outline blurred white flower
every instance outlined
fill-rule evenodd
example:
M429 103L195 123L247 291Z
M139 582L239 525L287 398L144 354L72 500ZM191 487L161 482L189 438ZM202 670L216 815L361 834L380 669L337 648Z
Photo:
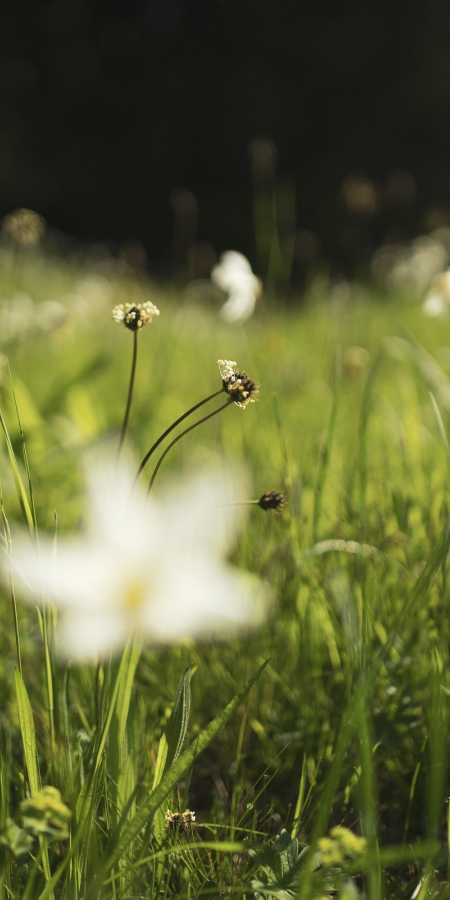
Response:
M53 331L60 327L65 321L67 317L67 310L60 302L49 300L36 303L31 296L24 292L17 292L5 300L0 309L0 327L1 343L6 344L35 333Z
M235 474L204 476L200 479L179 485L165 498L157 501L151 497L145 506L143 496L137 491L130 497L132 478L126 469L105 471L105 465L93 469L90 478L91 529L86 537L59 540L56 555L52 540L40 541L39 557L27 537L13 538L13 564L23 578L23 597L34 604L39 596L52 601L62 613L58 626L58 650L64 656L87 661L120 651L132 630L140 640L154 645L175 643L188 638L223 637L260 623L267 607L267 591L260 581L224 562L224 553L235 542L241 519L238 507L224 506L245 496L245 488ZM3 578L8 578L8 559L4 553ZM27 582L32 586L34 595L27 588Z
M448 269L433 278L423 303L423 311L427 316L447 319L450 315L450 269Z
M242 323L248 320L254 311L256 303L262 292L262 282L253 272L250 264L244 255L236 251L227 251L222 255L219 264L212 269L211 277L215 284L228 294L228 299L222 307L220 313L222 318L229 323Z
M416 239L408 245L398 244L391 244L380 247L374 255L371 265L372 271L376 279L386 284L390 289L404 291L416 298L421 297L428 288L433 277L440 273L449 260L449 253L445 243L446 238L443 234L436 231L432 235L422 236Z

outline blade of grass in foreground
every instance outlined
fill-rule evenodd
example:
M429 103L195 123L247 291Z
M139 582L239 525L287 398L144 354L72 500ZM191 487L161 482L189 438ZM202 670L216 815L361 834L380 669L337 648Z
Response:
M15 673L16 692L19 714L19 718L23 744L25 761L30 787L32 793L37 793L41 787L37 761L35 730L33 715L31 706L27 691L20 671L16 668Z
M299 886L299 890L297 896L298 900L309 900L314 870L314 859L319 838L325 833L327 822L331 812L348 745L354 730L354 711L359 698L359 693L351 699L348 707L343 713L340 729L336 741L333 758L324 786L320 803L316 813L314 825L310 840L304 867L304 875Z
M38 767L35 728L32 709L27 690L20 671L16 667L15 674L15 682L21 732L24 750L25 762L32 795L38 792L42 786ZM40 837L39 843L42 855L42 865L45 877L48 883L50 878L50 868L46 843L44 838ZM53 892L50 888L48 896L53 898Z
M340 347L338 347L335 354L334 377L334 393L331 412L329 420L325 447L322 456L315 491L315 497L312 529L313 535L313 543L317 541L322 504L322 499L325 482L328 469L334 434L340 396L340 391L342 379L342 352Z
M23 459L28 483L29 494L30 512L32 517L34 528L37 534L37 524L35 507L31 476L26 445L25 436L23 431L21 419L15 390L10 366L8 360L8 367L11 385L15 407L19 428L21 439Z
M374 386L379 372L385 357L386 353L385 347L382 345L376 357L369 373L364 392L360 416L359 439L359 511L361 520L364 526L366 516L367 473L367 443L368 425L373 403Z
M178 758L164 775L157 787L142 804L131 823L125 828L115 846L111 847L109 854L106 858L100 871L85 895L85 900L96 900L100 895L101 886L116 863L125 852L131 842L154 814L170 792L181 779L197 757L207 746L245 699L253 685L261 675L268 663L267 660L253 675L249 680L235 695L220 714L208 725L200 735ZM49 895L47 887L38 900L45 900Z
M152 789L155 790L164 775L179 756L187 734L191 704L191 695L190 684L191 668L187 668L181 678L175 702L166 728L160 739ZM162 843L165 827L165 820L162 806L156 812L153 823L153 831L158 843ZM163 872L162 859L156 863L156 884L160 882ZM148 822L151 830L152 823Z
M0 411L0 423L4 433L8 451L11 467L20 504L25 521L32 536L34 535L34 520L24 485L20 473L13 447L2 412Z
M387 642L380 650L377 655L376 659L385 659L400 635L400 631L406 620L411 620L413 610L416 605L425 595L434 577L445 562L450 549L450 529L447 525L443 531L441 540L434 548L431 553L424 568L417 579L410 593L395 619L391 627L391 635Z

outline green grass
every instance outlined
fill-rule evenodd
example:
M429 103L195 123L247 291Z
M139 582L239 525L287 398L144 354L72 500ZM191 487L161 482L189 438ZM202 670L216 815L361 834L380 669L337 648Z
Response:
M110 273L108 300L99 308L77 310L73 299L86 275L78 266L26 257L18 268L4 252L0 290L4 303L18 287L38 301L64 299L69 315L62 327L48 333L26 328L0 348L9 359L30 471L32 502L29 495L26 461L7 365L0 356L0 406L29 504L28 519L42 530L54 530L56 509L59 534L79 526L84 517L84 466L94 448L117 442L125 409L133 336L109 319L114 302L151 298L162 313L140 336L138 367L128 438L137 462L172 420L220 386L216 359L233 358L261 385L260 401L243 411L234 408L186 436L165 459L155 491L178 472L202 467L217 454L245 461L251 473L255 499L270 487L287 491L290 507L279 517L253 507L233 560L268 581L275 599L271 618L258 633L232 642L143 651L111 666L65 668L51 653L52 616L18 604L23 680L14 674L17 659L11 598L5 593L1 600L0 663L0 747L3 842L0 846L0 898L84 900L167 897L269 896L305 898L366 896L368 900L408 898L423 878L419 898L448 897L449 591L448 582L450 361L446 325L424 319L419 306L377 296L339 307L315 300L296 310L263 311L243 329L225 327L208 307L191 308L182 297ZM7 818L20 825L20 802L43 784L57 788L72 813L70 838L27 838L15 856ZM166 733L172 759L158 784L158 748L186 668L193 670L186 741L176 761L173 750L186 723L174 714ZM0 446L0 472L4 508L13 540L23 516L7 442ZM340 824L368 841L354 858L336 850L340 873L333 872L322 842ZM195 809L198 823L187 833L164 833L161 809ZM270 661L247 695L236 698L220 731L204 732L266 660ZM295 840L310 847L298 861Z

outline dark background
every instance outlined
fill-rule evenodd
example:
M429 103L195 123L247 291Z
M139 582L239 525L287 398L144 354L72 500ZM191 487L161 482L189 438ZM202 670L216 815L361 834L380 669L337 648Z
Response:
M255 177L263 194L270 181L270 144L250 144L256 136L269 136L276 148L276 183L286 211L279 228L300 232L300 254L312 231L322 254L343 270L351 270L382 241L402 239L449 220L450 182L450 6L446 3L411 3L314 0L310 2L274 0L103 0L14 0L0 15L0 216L21 205L39 211L51 225L76 238L88 241L108 240L119 245L134 239L143 243L152 267L168 270L173 250L175 215L188 218L200 241L208 241L217 252L232 247L247 253L257 265L252 199ZM350 175L368 180L358 202L344 189Z

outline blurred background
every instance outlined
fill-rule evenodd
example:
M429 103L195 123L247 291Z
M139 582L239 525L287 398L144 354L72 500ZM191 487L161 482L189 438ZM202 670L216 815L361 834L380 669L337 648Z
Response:
M387 279L411 287L411 258L419 254L420 292L431 275L444 268L450 248L450 57L448 51L450 7L443 3L399 5L385 0L362 4L356 0L301 2L242 0L17 0L2 12L0 68L0 218L19 207L35 209L47 222L47 243L56 242L58 252L95 245L156 277L182 282L207 277L222 252L233 247L245 254L264 283L286 296L298 296L319 267L334 278Z

